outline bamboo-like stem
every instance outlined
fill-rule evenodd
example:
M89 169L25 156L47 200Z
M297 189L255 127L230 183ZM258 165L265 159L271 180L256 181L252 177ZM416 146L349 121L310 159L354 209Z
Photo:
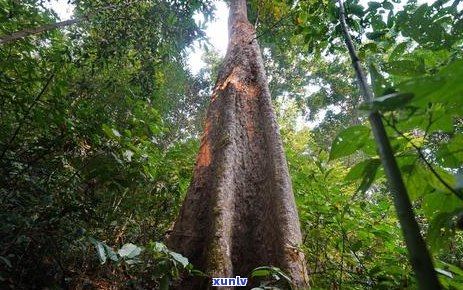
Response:
M437 290L441 289L431 258L425 243L421 235L420 230L413 211L411 203L392 149L380 115L378 111L372 111L369 115L369 119L379 152L392 195L395 208L401 227L404 238L407 248L410 262L415 273L418 286L420 290ZM346 44L355 70L358 84L363 95L367 101L373 101L373 94L371 88L367 82L365 73L364 73L346 24L345 13L342 0L338 0L339 8L339 17Z

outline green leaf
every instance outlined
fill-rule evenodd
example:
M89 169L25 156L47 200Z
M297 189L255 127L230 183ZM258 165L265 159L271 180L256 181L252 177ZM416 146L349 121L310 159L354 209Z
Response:
M430 174L430 178L428 180L429 184L435 189L440 192L442 192L446 194L450 194L450 192L447 187L442 181L444 181L448 186L452 187L456 184L457 180L455 175L440 167L436 166L434 170L439 177L439 178L434 174ZM463 198L459 192L457 191L455 196L458 196L462 201L463 199Z
M185 268L188 266L189 262L187 258L178 253L171 251L169 251L169 254L174 260L178 262Z
M413 201L428 193L431 189L428 183L429 176L427 171L421 166L417 164L413 164L409 165L401 166L401 171L404 177L404 179L410 199Z
M348 181L353 181L362 178L371 165L369 164L377 164L379 165L381 163L379 159L375 158L371 158L362 161L358 163L353 167L350 170L343 180Z
M349 7L349 12L361 18L362 17L365 15L364 7L358 4L350 4Z
M208 277L210 276L205 273L201 271L196 269L193 269L190 271L191 275L201 277Z
M101 264L105 264L107 260L106 252L104 247L102 243L92 238L89 238L94 241L93 243L96 249L98 257L99 257Z
M366 37L371 40L376 40L383 36L388 32L386 31L376 31L374 32L370 32L366 33Z
M394 9L394 7L392 3L387 1L384 1L383 4L383 6L385 9L392 10Z
M153 248L156 252L165 253L167 253L169 251L166 246L162 243L158 242L155 242Z
M370 76L373 89L375 96L380 96L384 94L384 90L391 86L386 82L386 80L382 75L377 69L375 65L376 64L370 63L369 68Z
M437 261L436 265L437 265L440 267L444 267L449 271L455 275L457 275L463 277L463 271L460 267L447 263L446 263L442 261Z
M454 128L453 127L453 115L451 111L451 106L440 104L442 103L435 103L432 108L432 111L429 113L432 113L432 124L429 124L429 119L425 122L428 130L428 134L436 131L441 132L445 132L452 133Z
M444 102L454 102L459 104L463 104L463 59L458 59L453 62L447 66L440 72L439 71L438 77L446 79L446 85L443 87L439 87L435 92L434 100Z
M352 126L340 132L335 138L332 144L329 159L332 160L346 156L350 155L360 149L368 142L370 133L370 128L363 126Z
M381 7L381 3L375 2L368 2L369 10L373 10L377 9Z
M416 97L414 102L422 106L426 106L429 102L434 103L450 103L458 105L463 105L463 60L460 59L453 62L437 74L431 77L418 78L402 83L398 85L399 90L403 92L413 92Z
M446 213L438 214L430 221L426 239L430 246L432 251L436 252L444 246L449 240L450 235L452 234L450 229L451 225L451 221L454 214Z
M371 25L373 29L373 31L378 32L387 29L387 25L383 20L382 16L378 14L374 14L370 19Z
M389 59L394 61L401 57L403 57L402 56L408 47L409 43L410 42L402 42L398 44L391 53Z
M264 266L256 268L252 271L252 277L272 276L274 280L278 280L283 279L289 283L291 283L291 278L286 274L279 268L277 267L267 266Z
M450 193L435 192L425 195L423 199L423 210L426 216L430 218L434 216L438 213L449 213L459 209L463 208L463 202L457 197L454 194Z
M437 272L450 278L453 278L453 274L451 272L447 271L444 270L439 268L435 268L436 272Z
M357 192L365 193L368 190L375 179L377 171L381 163L379 159L370 159L370 162L368 162L365 168L362 176L362 180Z
M104 243L102 243L104 247L108 257L113 261L116 262L119 260L115 251L110 247Z
M399 84L398 87L401 92L413 92L415 97L412 103L427 104L429 101L429 97L439 88L443 87L446 83L445 79L440 77L422 77L420 78L416 78L412 80Z
M403 76L419 76L425 74L425 68L423 62L419 60L410 60L406 59L408 60L397 60L389 62L385 67L386 71L394 75Z
M152 133L152 134L157 135L161 134L163 130L163 128L157 124L148 124L149 128Z
M118 130L114 129L115 128L110 128L108 125L104 124L103 124L102 128L106 135L110 138L114 140L119 140L121 136L121 135Z
M359 108L363 110L376 111L381 111L383 112L392 111L396 109L404 107L408 103L413 99L414 95L411 93L392 93L376 98L372 101L363 103Z
M252 273L252 277L263 277L268 276L273 272L269 269L265 268L255 268Z
M126 243L128 244L124 244L121 249L118 250L118 254L123 258L131 259L137 256L141 253L142 249L139 247L131 243Z
M386 22L387 28L391 29L394 25L394 19L395 21L393 10L390 10L388 14L387 20Z
M367 164L372 160L370 159L366 159L368 160L364 160L358 163L350 169L348 173L345 177L344 180L347 181L353 181L361 178L367 166Z

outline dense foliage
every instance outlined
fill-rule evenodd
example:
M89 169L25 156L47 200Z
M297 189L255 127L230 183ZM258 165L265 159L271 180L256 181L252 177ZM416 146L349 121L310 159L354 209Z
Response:
M1 229L0 277L3 288L30 289L79 287L119 284L129 280L122 269L101 267L90 238L117 248L128 242L143 245L163 239L176 213L188 184L198 144L199 124L194 115L203 105L202 80L194 77L186 70L183 58L185 48L203 35L191 17L197 11L210 12L206 2L189 3L166 1L75 1L76 15L86 20L63 31L54 30L22 39L0 47L1 140L0 153L0 209ZM56 21L54 13L41 5L41 1L1 1L1 34Z
M205 36L191 16L201 11L208 21L212 16L212 3L204 0L166 1L75 0L75 16L82 20L76 25L23 38L0 47L0 289L127 289L165 288L183 270L202 276L184 257L169 250L162 244L188 186L197 150L203 114L220 59L213 53L208 54L208 66L199 75L192 75L185 66L185 49ZM335 3L329 1L249 0L250 18L257 27L287 155L304 237L303 245L312 287L316 289L416 289L415 282L370 128L362 110L373 107L381 112L419 222L445 289L463 289L463 192L463 13L459 0L419 4L415 1L345 1L348 23L377 98L375 102L364 104L356 86L353 72L343 42ZM39 0L17 1L0 0L0 36L57 21L57 15ZM262 267L254 275L286 276L271 267ZM314 128L306 127L306 121L314 122Z

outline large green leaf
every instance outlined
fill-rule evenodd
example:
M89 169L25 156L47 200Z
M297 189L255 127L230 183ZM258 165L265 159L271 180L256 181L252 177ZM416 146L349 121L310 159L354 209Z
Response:
M382 162L377 158L371 158L358 163L352 168L346 176L344 180L349 181L356 180L362 178L361 182L357 190L362 193L369 189L369 188L376 178L378 169Z
M383 30L384 31L380 31L370 32L366 33L366 37L371 40L376 40L380 38L386 34L388 32Z
M369 10L373 10L377 9L381 7L381 3L377 2L370 1L369 3L368 1Z
M398 88L403 92L413 92L415 96L414 102L424 106L430 102L435 103L447 103L445 102L455 103L459 105L463 104L463 59L457 59L437 74L433 76L420 78L411 80L398 85Z
M254 269L252 272L252 277L264 277L268 276L273 272L267 267L261 267Z
M131 243L126 243L128 244L124 244L121 249L118 250L118 253L122 258L131 259L137 256L141 253L142 249L139 247Z
M332 144L330 154L330 161L341 157L347 156L355 152L360 149L368 142L370 133L370 128L363 126L352 126L342 131L337 135Z
M404 59L402 60L395 60L388 63L385 69L389 73L400 76L413 76L413 77L422 75L426 72L425 69L423 60L417 59Z
M89 241L94 245L101 263L101 264L105 264L107 260L108 256L111 260L115 261L118 261L118 258L116 254L113 249L103 242L99 241L92 237L88 237Z
M432 217L439 213L450 213L458 209L463 209L463 201L458 198L454 194L448 193L434 192L436 193L431 193L424 196L423 201L423 210L426 216L431 218Z
M416 163L410 165L406 165L401 167L401 171L404 177L404 181L407 188L407 191L411 200L414 201L431 191L431 187L428 183L429 179L429 172L416 162Z
M453 235L452 226L452 217L455 216L451 213L445 212L444 213L440 213L433 217L430 222L428 230L426 239L430 246L432 251L436 252L449 243L449 238Z
M364 7L361 5L356 4L352 3L353 4L350 4L348 8L348 12L349 12L361 18L362 17L365 15Z
M185 269L188 266L189 262L187 258L180 254L172 251L169 251L169 255L176 261L179 262Z
M397 45L391 53L390 55L390 59L394 61L399 59L404 53L407 49L409 45L409 42L402 42L398 44Z
M374 94L376 96L380 96L384 94L385 89L386 89L390 86L386 80L378 70L375 65L375 64L371 63L369 67L370 77Z
M407 103L411 101L414 95L410 93L393 93L389 94L373 99L372 101L366 102L359 107L364 110L375 111L380 111L384 112L391 111L404 107Z
M117 262L119 259L116 253L113 249L114 248L112 248L104 243L103 244L103 245L107 254L107 255L112 261Z
M437 162L439 162L442 166L456 169L460 168L463 164L463 134L458 134L448 142L448 143L443 145L438 151L436 157Z

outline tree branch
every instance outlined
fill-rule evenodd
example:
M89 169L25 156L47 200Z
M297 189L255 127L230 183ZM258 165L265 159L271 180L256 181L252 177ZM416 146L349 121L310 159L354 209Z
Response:
M267 34L272 31L275 27L279 26L283 21L287 19L295 13L295 11L290 13L280 18L279 20L274 23L267 29L254 37L251 41L251 42L258 39L263 36ZM255 27L257 28L256 24ZM257 25L257 22L256 23Z
M69 19L71 20L67 20L55 23L42 25L42 26L34 28L28 28L18 31L14 32L10 34L6 35L0 37L0 45L8 44L24 37L36 34L53 29L67 26L72 25L81 21L81 19Z

